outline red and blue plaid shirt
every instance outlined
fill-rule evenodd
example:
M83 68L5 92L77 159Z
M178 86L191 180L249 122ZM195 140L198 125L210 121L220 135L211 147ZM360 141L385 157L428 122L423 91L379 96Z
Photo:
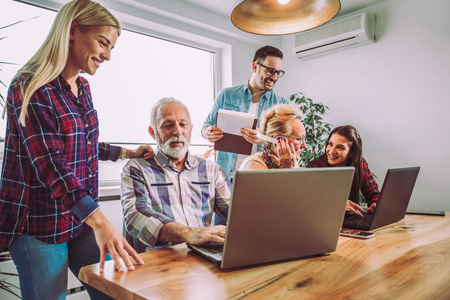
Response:
M79 97L72 94L70 85L60 76L40 88L32 95L27 109L26 126L20 125L18 120L22 104L21 86L16 79L8 90L7 111L7 123L0 193L0 252L6 250L11 242L21 234L26 234L48 243L61 243L74 238L89 227L82 222L98 208L98 160L117 160L120 153L120 148L97 142L99 133L97 113L93 106L89 83L83 78L79 76Z
M369 207L372 203L376 203L378 201L380 193L379 190L378 185L372 173L369 168L368 164L364 158L362 158L361 161L362 180L360 189L363 196ZM320 157L313 160L307 164L307 168L325 167L324 157L320 155ZM358 204L359 204L359 199L352 196L352 191L350 193L349 199ZM354 183L352 183L352 190L353 190Z

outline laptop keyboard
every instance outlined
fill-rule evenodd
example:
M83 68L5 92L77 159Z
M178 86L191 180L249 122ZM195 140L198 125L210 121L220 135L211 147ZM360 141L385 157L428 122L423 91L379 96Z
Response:
M356 214L352 213L346 213L344 218L343 225L342 227L346 228L367 229L370 227L371 221L373 216L374 215L362 212L363 216L362 217Z
M222 255L223 251L223 244L221 243L216 243L210 242L212 243L207 243L196 247L200 248L205 251L213 254L217 254Z
M223 256L223 244L219 243L211 243L213 242L202 245L195 245L187 244L188 248L192 249L195 252L213 261L217 264L220 264L222 260Z

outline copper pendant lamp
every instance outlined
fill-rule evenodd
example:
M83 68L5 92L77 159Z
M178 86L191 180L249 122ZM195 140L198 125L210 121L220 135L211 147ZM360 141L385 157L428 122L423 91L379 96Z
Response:
M231 22L238 28L246 32L263 35L279 35L290 34L308 30L319 26L327 22L336 16L340 10L341 4L339 0L248 0L238 1L231 15Z

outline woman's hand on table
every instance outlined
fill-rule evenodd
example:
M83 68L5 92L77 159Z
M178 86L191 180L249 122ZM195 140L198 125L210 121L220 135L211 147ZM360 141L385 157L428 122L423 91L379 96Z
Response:
M123 272L124 270L121 260L122 259L128 270L134 270L135 268L133 263L130 258L130 256L139 264L145 264L142 259L132 247L114 227L108 220L101 210L99 209L84 221L94 230L95 238L100 250L100 272L103 272L105 262L108 253L110 253L114 261L115 268L120 272Z

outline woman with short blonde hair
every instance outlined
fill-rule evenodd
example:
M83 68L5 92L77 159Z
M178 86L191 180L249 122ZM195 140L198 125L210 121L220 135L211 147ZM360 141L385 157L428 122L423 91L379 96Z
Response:
M268 109L261 114L260 121L260 133L265 136L277 140L277 143L264 140L262 142L263 148L257 153L248 157L241 165L239 169L259 169L282 168L293 168L298 166L301 151L305 148L304 138L306 131L301 121L302 115L299 109L294 106L286 104L277 104Z

